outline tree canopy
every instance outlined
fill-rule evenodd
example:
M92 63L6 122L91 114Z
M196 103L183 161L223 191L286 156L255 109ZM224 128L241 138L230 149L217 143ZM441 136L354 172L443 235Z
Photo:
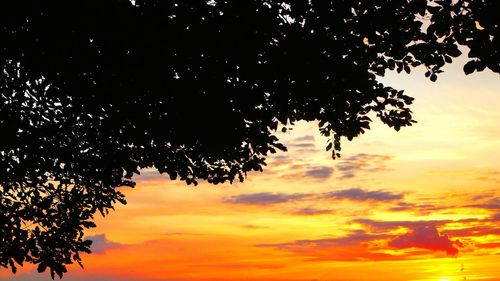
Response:
M91 241L85 240L83 229L94 227L93 218L97 212L105 215L116 202L126 203L117 186L134 186L133 176L149 166L191 185L202 179L214 184L237 180L243 181L248 171L261 171L267 155L286 149L274 134L299 120L319 121L319 131L328 138L326 149L338 156L341 137L352 139L368 129L373 115L396 130L414 123L409 106L414 98L379 81L386 71L411 72L416 67L425 68L425 76L435 82L443 67L467 49L469 60L463 67L466 74L486 69L500 73L499 0L379 0L363 1L341 0L258 0L238 1L218 0L202 1L120 0L52 1L19 0L0 3L0 132L0 266L15 270L25 262L37 265L39 273L49 269L52 277L66 273L66 265L76 262L81 264L80 252L90 252Z

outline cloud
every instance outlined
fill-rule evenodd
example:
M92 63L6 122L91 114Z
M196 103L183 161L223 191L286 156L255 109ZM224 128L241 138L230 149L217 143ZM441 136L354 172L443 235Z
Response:
M488 217L480 219L478 218L471 218L456 220L429 220L407 221L379 221L368 219L356 219L351 222L360 224L366 227L373 232L388 232L402 227L404 228L413 229L425 227L439 227L445 233L454 237L475 236L480 236L492 234L496 234L500 235L500 229L497 225L500 220L500 214L493 214ZM447 224L454 224L450 230L446 228ZM456 227L457 224L464 226L458 229ZM473 226L467 227L468 224Z
M314 137L309 135L307 136L299 137L292 140L290 144L288 145L290 146L302 148L315 148L314 139Z
M346 236L333 238L301 240L297 240L285 243L269 244L259 244L254 246L261 247L270 247L294 253L301 256L308 257L310 261L331 260L347 261L352 260L401 260L411 258L421 255L429 254L429 251L434 252L444 252L450 256L457 256L459 249L464 246L460 240L451 240L447 234L440 234L434 225L414 224L416 226L403 235L398 235L387 233L372 233L365 230L352 230ZM384 250L406 250L396 254L391 254ZM483 245L486 247L497 247L496 243L491 245ZM410 250L414 248L422 250Z
M192 266L194 267L198 267L217 268L221 268L234 269L232 268L241 269L277 269L286 267L283 265L273 264L269 264L247 263L230 263L228 264L197 264Z
M279 193L261 192L263 193L243 194L230 197L224 199L224 202L229 203L237 204L254 205L268 205L275 204L284 203L305 198L311 195L307 194L299 193L291 194Z
M484 199L489 199L494 198L496 197L494 192L487 192L485 193L476 195L471 198L472 201L480 201Z
M444 229L442 232L450 235L454 237L468 237L472 236L476 237L490 235L500 235L500 228L496 225L489 226L485 225L481 225L483 226L477 226L469 227L458 229Z
M324 197L328 199L343 199L355 201L390 201L402 199L405 196L401 193L394 193L381 190L373 191L369 191L359 188L353 188L325 193L324 192Z
M329 178L332 174L333 173L333 169L332 167L324 166L320 166L318 167L314 167L310 168L306 171L306 175L307 177L311 177L316 179L321 180Z
M202 236L207 235L202 233L183 232L168 232L166 233L162 233L163 236Z
M404 198L404 194L400 193L396 193L380 190L370 191L359 188L352 188L343 190L321 193L296 193L292 194L264 192L258 193L237 195L224 198L222 202L235 204L256 205L268 205L284 203L308 199L323 200L347 200L365 202L365 201L374 202L387 202ZM318 211L322 213L330 212L330 210L317 210L310 208L303 208L298 214L319 214L314 212Z
M290 157L286 154L273 154L269 156L268 161L269 166L274 168L291 163ZM266 173L273 172L274 172L273 169L270 169L266 171Z
M293 211L292 214L297 215L301 215L310 216L315 215L330 214L334 212L333 210L327 209L319 209L308 207L304 208L303 208Z
M301 148L315 148L315 145L312 143L296 143L294 144L289 145L291 146Z
M458 254L458 250L456 246L462 246L461 242L457 241L451 241L447 235L440 235L435 226L419 226L408 233L398 237L389 242L388 246L398 249L414 248L418 248L425 249L433 251L442 251L446 252L449 256L455 256Z
M85 238L92 241L91 249L92 253L97 254L101 254L105 253L107 249L116 248L122 245L119 243L113 242L107 239L105 235L106 234L97 234L99 235L91 236L86 236Z
M325 180L331 177L334 171L333 167L325 166L319 166L308 164L303 164L301 165L292 165L288 167L285 172L281 177L283 179L287 181L303 180L308 178L319 181Z
M314 136L310 135L304 135L306 136L298 137L292 140L294 142L314 142Z
M391 157L386 155L366 154L362 153L343 159L341 158L339 163L335 167L336 170L340 172L338 179L348 179L357 176L357 173L361 171L375 172L379 171L388 170L384 163L391 159Z
M477 204L466 205L465 207L478 208L492 210L500 210L500 198L496 197L485 202Z
M369 234L362 230L353 230L343 237L305 240L296 240L291 242L274 244L259 244L254 246L261 247L270 247L293 253L297 255L307 257L306 261L319 261L330 260L343 261L366 260L387 260L402 259L402 256L395 256L379 252L380 248L375 242L380 240L387 239L390 235L382 234Z
M270 227L268 226L257 225L249 224L245 224L247 225L242 225L243 228L250 229L255 229L253 230L262 229L270 229Z
M273 247L285 250L292 251L297 251L301 252L307 248L311 249L314 248L322 248L334 246L340 246L342 247L356 245L361 243L379 239L383 239L388 237L388 235L382 234L369 234L362 230L355 230L350 232L347 236L335 238L330 238L307 240L297 240L290 242L286 243L272 244L259 244L255 246L260 247Z
M431 204L418 204L405 202L401 201L402 202L397 202L395 206L389 208L390 211L398 212L403 211L410 211L414 213L417 213L421 215L425 215L435 211L446 210L448 210L453 207L447 206L438 206Z
M260 244L255 246L264 247L275 247L283 249L291 250L304 247L320 247L320 248L332 246L346 246L355 245L360 243L369 241L377 239L382 239L387 238L387 235L381 234L369 234L362 230L355 230L350 232L347 236L343 237L333 238L318 239L308 240L298 240L291 242L287 243L275 244Z
M352 221L354 222L368 227L371 231L380 232L386 232L397 229L401 227L412 229L431 226L438 226L445 225L446 223L455 222L451 220L439 220L417 221L378 221L367 219L357 219Z
M157 169L153 168L146 168L139 170L140 174L135 176L134 179L136 181L144 181L159 180L163 180L169 178L168 175L159 173Z
M500 249L500 243L477 243L479 244L475 244L475 245L477 248L488 249Z
M493 222L498 223L496 222L500 222L500 213L497 213L493 214L487 218L483 219L483 221Z

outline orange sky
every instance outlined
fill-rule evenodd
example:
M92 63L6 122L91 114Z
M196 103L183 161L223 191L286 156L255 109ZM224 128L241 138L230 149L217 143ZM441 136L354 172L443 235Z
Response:
M465 77L459 64L446 68L436 83L429 82L419 70L411 75L391 74L383 80L417 98L413 110L418 123L397 133L378 122L363 136L351 142L343 142L342 159L332 160L325 150L326 140L320 136L315 123L300 123L291 131L280 135L280 139L289 147L289 152L272 156L264 173L251 173L245 183L216 186L201 183L198 187L186 186L150 171L143 171L135 189L124 189L129 205L119 207L105 219L98 218L98 227L86 233L94 241L94 254L84 256L85 270L73 266L63 280L152 280L281 280L410 280L415 281L500 280L500 168L497 164L500 158L500 80L497 75L487 71ZM38 274L28 265L15 276L5 269L0 270L0 280L49 280L49 273Z

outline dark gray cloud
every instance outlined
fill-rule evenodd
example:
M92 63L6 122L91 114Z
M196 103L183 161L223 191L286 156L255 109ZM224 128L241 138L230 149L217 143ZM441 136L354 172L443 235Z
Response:
M101 254L105 253L107 249L116 248L122 245L119 243L113 242L107 239L105 235L106 234L97 234L99 235L91 236L87 236L84 238L92 241L91 249L92 253L97 254Z
M306 176L321 180L329 178L333 173L333 169L332 167L324 166L320 166L318 167L313 167L309 168L306 172Z
M291 201L303 199L311 195L308 194L300 193L291 194L279 193L261 192L263 193L244 194L228 197L224 199L224 202L229 203L237 204L254 205L267 205L283 203L289 202Z
M355 201L390 201L402 199L405 195L401 193L396 193L380 190L373 191L369 191L359 188L351 188L349 189L335 191L324 193L324 197L328 199L343 199Z

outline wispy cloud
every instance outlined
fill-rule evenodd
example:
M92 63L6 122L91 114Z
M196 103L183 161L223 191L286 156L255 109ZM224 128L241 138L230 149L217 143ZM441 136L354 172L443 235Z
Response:
M329 192L324 194L324 198L335 199L343 199L355 201L390 201L402 199L405 195L401 193L394 193L382 190L369 191L359 188L351 188L349 189Z
M250 229L258 230L259 229L270 229L270 227L268 226L259 225L249 224L245 224L247 225L242 225L243 228Z
M284 203L296 200L300 200L311 195L303 193L288 194L282 193L277 193L261 192L263 193L243 194L224 198L223 202L236 204L255 205L268 205L275 204Z
M430 204L425 204L412 203L402 201L398 202L393 206L389 208L390 211L399 212L405 211L408 212L412 212L421 215L426 215L436 211L447 210L448 210L454 207L446 205L444 205L436 206L438 205Z
M491 235L500 235L500 228L496 225L481 225L479 226L467 227L456 229L457 228L449 229L445 229L441 232L451 235L455 237L469 237L473 236L475 237Z
M434 226L441 226L447 223L454 222L453 220L428 220L406 221L379 221L368 219L356 219L352 222L357 223L369 228L371 231L378 232L388 232L392 230L395 230L401 227L412 229L423 227Z
M308 135L305 136L296 138L292 140L288 146L293 147L304 148L311 149L315 149L314 138L315 137Z
M311 216L316 215L330 214L334 213L334 210L328 209L319 209L310 207L306 207L304 208L298 209L291 212L292 214L297 215Z
M350 232L347 236L335 238L316 239L310 240L298 240L291 242L276 244L259 244L255 246L262 247L272 247L294 251L301 251L305 247L310 248L310 247L314 248L318 247L321 248L333 246L347 246L354 245L365 242L378 239L384 239L388 237L388 235L382 234L369 234L362 230L355 230Z
M404 193L397 193L381 190L376 190L372 191L359 188L352 188L348 189L340 190L323 193L296 193L292 194L264 192L259 193L243 194L233 196L224 198L223 202L227 203L253 205L268 205L284 203L295 201L313 200L317 201L318 200L348 200L362 202L388 202L401 199L404 197ZM305 208L303 212L312 211L314 210Z
M198 267L217 268L238 269L273 269L282 268L285 266L283 265L271 264L249 263L226 263L224 264L197 264L192 266L194 267Z
M393 157L387 155L367 154L362 153L349 157L345 158L341 158L335 168L339 172L338 179L347 179L352 178L357 176L359 172L365 171L372 172L387 170L385 163Z
M465 207L479 208L483 209L494 210L500 210L500 198L496 197L484 202L475 204L466 205Z
M309 168L306 172L306 176L312 178L320 180L328 179L333 173L333 169L332 167L324 166L320 166L316 167L313 167Z
M386 234L369 234L362 230L353 230L343 237L302 240L297 240L290 242L274 244L259 244L254 246L261 247L269 247L284 251L290 252L296 255L304 257L306 261L319 261L330 260L343 261L366 260L388 260L401 259L403 258L380 252L381 248L374 242L386 239L390 236Z

